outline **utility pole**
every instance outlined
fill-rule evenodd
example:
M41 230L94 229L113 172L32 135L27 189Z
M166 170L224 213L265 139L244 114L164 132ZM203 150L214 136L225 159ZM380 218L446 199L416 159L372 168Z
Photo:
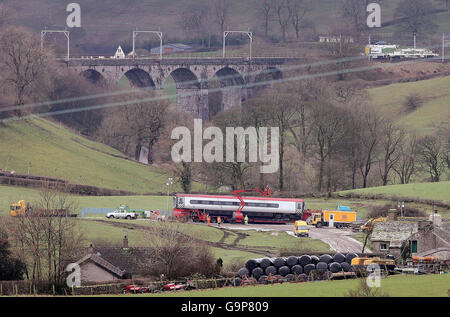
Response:
M167 199L167 212L169 212L169 201L170 185L174 184L173 183L173 178L168 178L168 180L166 184L168 186Z
M67 61L71 60L70 59L70 32L66 30L48 30L46 29L41 31L41 50L44 46L44 40L47 33L63 33L65 36L67 40Z
M252 48L253 38L253 34L252 32L248 30L249 31L224 31L223 34L223 58L225 58L226 54L226 37L231 33L237 33L246 34L249 38L250 42L249 47L249 60L253 59L252 58Z
M414 34L414 49L416 49L416 32L412 33Z
M162 59L163 47L162 49L163 43L163 33L160 31L138 31L137 28L134 32L133 30L133 49L132 47L133 59L137 58L136 57L135 44L136 38L139 33L151 33L155 34L159 37L160 41L160 52L159 56L160 60Z

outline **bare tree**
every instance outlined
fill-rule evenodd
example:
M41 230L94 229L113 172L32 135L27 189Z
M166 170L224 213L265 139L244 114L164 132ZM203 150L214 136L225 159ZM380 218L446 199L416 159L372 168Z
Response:
M342 15L349 23L356 32L361 32L367 28L367 6L369 2L368 0L341 0Z
M187 31L192 32L198 36L201 40L203 46L205 46L206 38L210 39L211 31L209 26L210 24L210 20L209 7L202 5L191 5L187 10L182 13L180 22L183 29Z
M256 0L255 3L257 9L258 17L262 16L263 18L264 32L266 39L268 36L269 28L269 24L274 12L275 1L273 0Z
M437 27L434 21L433 17L431 13L436 10L435 9L431 0L402 0L398 5L395 11L395 17L401 19L400 28L404 31L417 34L420 33L428 33L434 31Z
M399 156L397 160L393 165L392 168L398 176L402 184L407 184L410 182L411 178L416 171L416 167L418 150L418 143L416 137L412 136L408 141L399 144Z
M432 182L439 182L445 167L445 150L444 145L441 139L437 136L427 136L419 140L419 161L423 169L429 173Z
M397 163L400 159L401 153L401 144L403 143L405 136L405 131L395 125L392 121L385 119L383 123L381 128L380 155L380 171L383 187L387 185L389 179L389 175L392 169Z
M309 4L308 0L294 0L290 3L292 14L292 24L296 33L296 37L297 41L299 39L300 29L306 15L309 11Z
M10 236L13 238L17 252L21 254L21 258L26 259L27 269L27 276L35 283L42 282L49 287L52 285L56 287L62 286L64 279L65 266L73 253L82 242L83 236L76 225L76 221L72 218L63 216L59 217L53 217L48 215L48 211L65 209L69 211L75 209L75 204L68 194L60 188L55 188L50 184L47 183L42 186L38 200L32 203L33 213L10 220L8 227ZM46 211L39 214L39 210Z
M214 0L213 7L215 17L217 25L219 26L220 34L223 34L224 31L229 18L229 9L230 5L229 0Z
M142 146L147 146L149 150L148 157L149 164L153 162L153 147L159 138L164 127L169 106L168 102L164 100L158 101L145 101L119 107L113 109L107 112L99 132L105 142L109 144L117 147L127 154L131 151L130 146L134 144L134 149L135 159L139 159L140 151ZM153 93L137 92L131 96L132 100L137 100L134 98L141 98L146 99L153 95ZM125 104L130 97L122 99Z
M24 105L27 97L36 96L45 91L50 84L49 77L50 69L50 65L49 61L50 57L49 53L41 49L40 44L36 38L25 28L9 26L2 29L0 36L0 73L2 74L0 78L3 84L10 86L15 95L15 105L19 106ZM20 109L16 111L16 115L22 116L22 112Z
M288 27L291 22L292 18L291 0L279 0L275 2L275 4L274 8L279 23L282 35L282 38L283 42L286 41L287 37L287 31Z

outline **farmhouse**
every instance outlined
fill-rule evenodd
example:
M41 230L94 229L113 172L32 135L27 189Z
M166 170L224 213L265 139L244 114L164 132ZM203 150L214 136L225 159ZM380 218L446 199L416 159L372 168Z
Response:
M416 257L435 256L441 260L450 260L450 233L446 227L439 227L435 225L431 222L426 222L420 227L418 232L412 235L407 239L409 248L410 249L411 257Z
M378 253L382 253L394 255L396 258L400 258L402 254L402 246L404 241L405 241L414 234L418 232L418 222L402 221L388 221L386 222L377 222L374 227L371 237L372 248L373 252Z

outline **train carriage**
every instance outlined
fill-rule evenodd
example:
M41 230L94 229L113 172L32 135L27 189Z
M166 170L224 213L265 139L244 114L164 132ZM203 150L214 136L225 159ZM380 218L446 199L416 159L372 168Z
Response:
M177 218L190 218L194 221L205 221L207 215L209 215L212 222L215 222L219 216L226 222L241 222L246 214L250 222L278 222L282 223L289 222L293 222L301 218L302 214L305 209L305 202L301 199L276 198L270 197L241 197L245 204L241 209L242 204L239 198L233 196L211 195L176 194L174 198L174 213Z

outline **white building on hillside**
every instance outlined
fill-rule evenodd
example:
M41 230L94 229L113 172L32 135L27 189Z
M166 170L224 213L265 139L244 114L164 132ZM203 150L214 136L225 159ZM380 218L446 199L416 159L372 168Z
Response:
M125 54L123 50L119 44L118 50L117 48L115 55L111 57L113 58L116 59L124 59L126 55Z

